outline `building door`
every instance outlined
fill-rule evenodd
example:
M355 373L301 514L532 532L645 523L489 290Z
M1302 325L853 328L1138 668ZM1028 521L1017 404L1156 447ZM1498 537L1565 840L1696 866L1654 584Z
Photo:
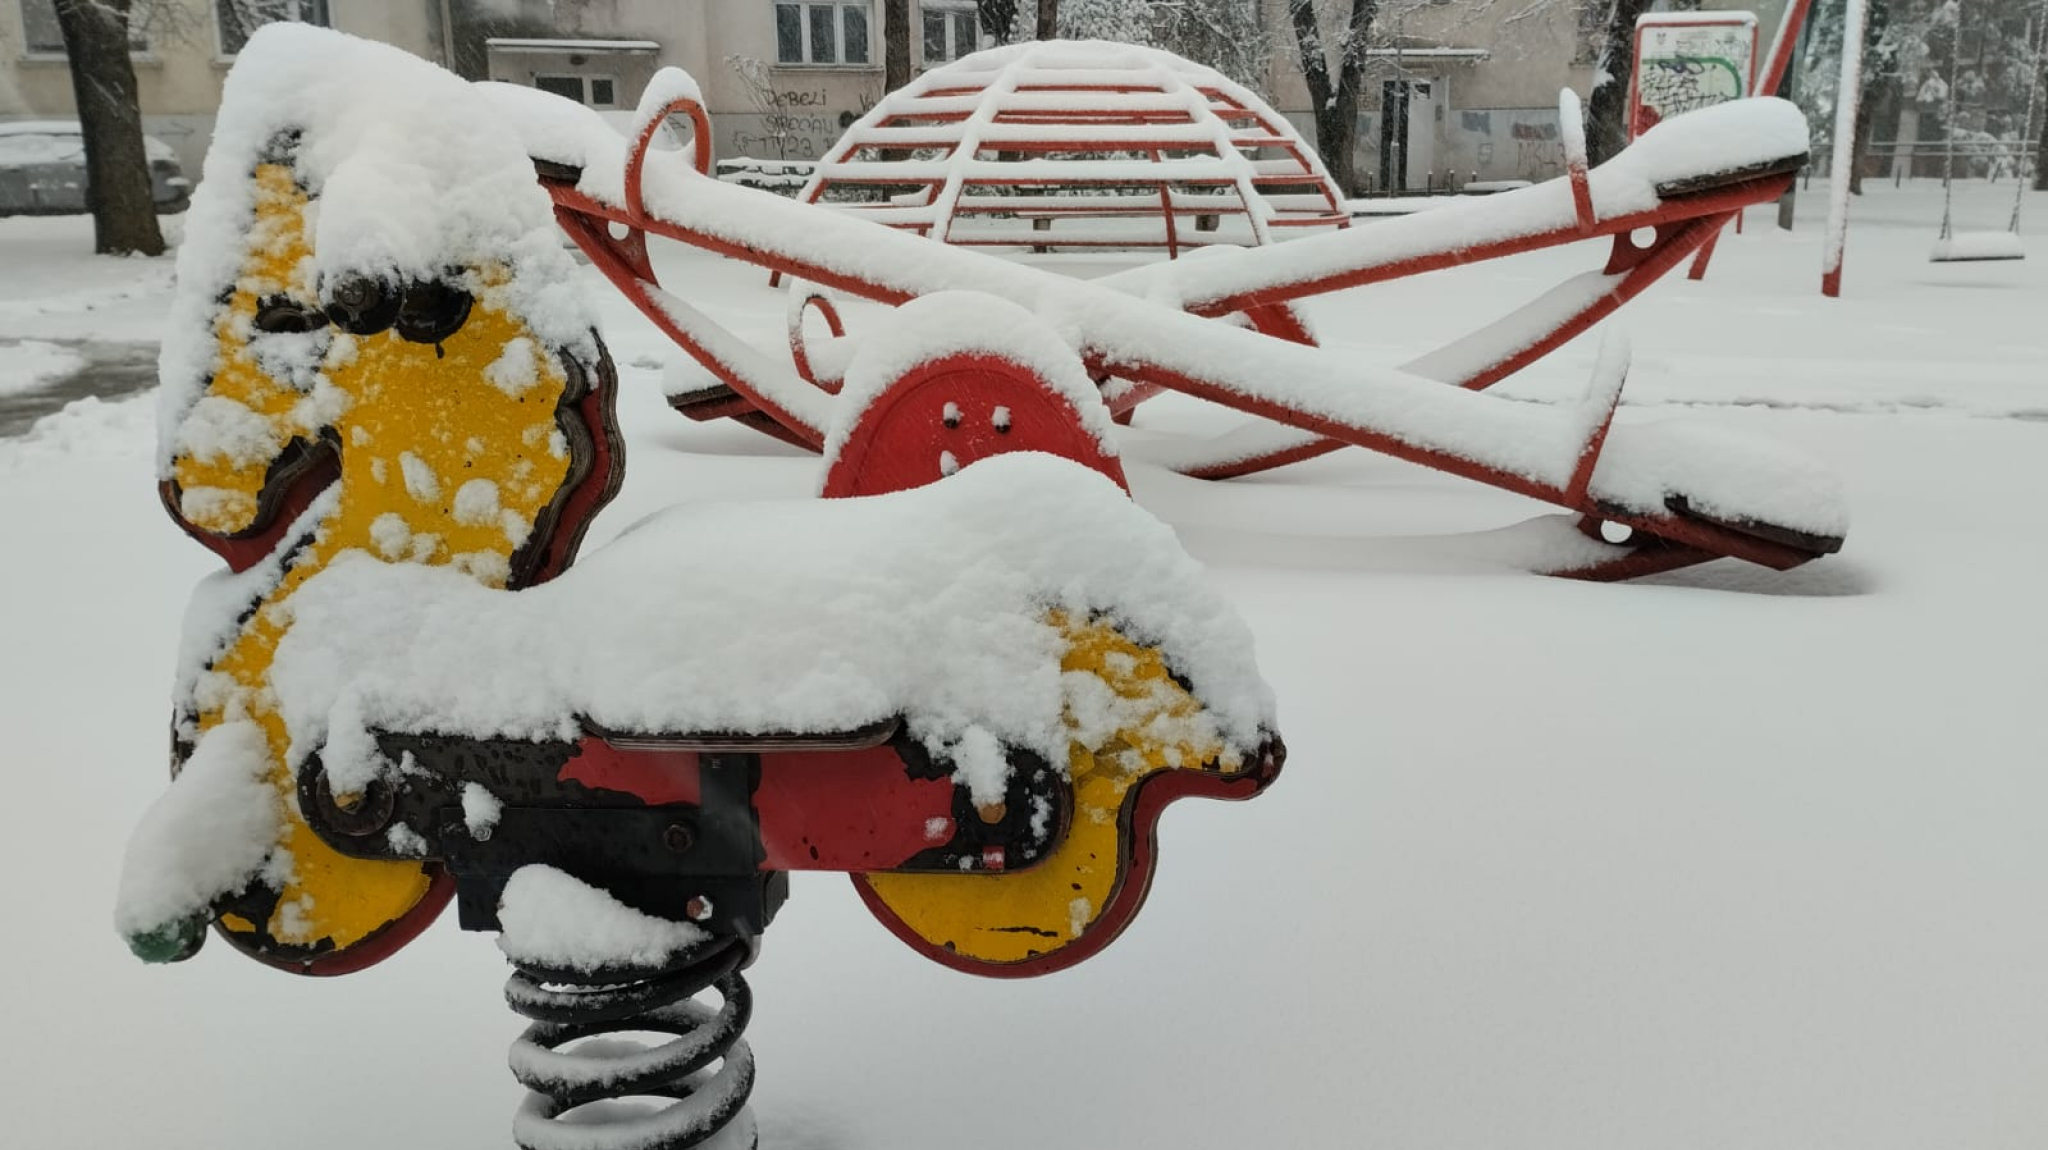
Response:
M1419 80L1389 80L1383 82L1379 187L1390 192L1425 189L1429 184L1435 164L1435 107L1432 82Z

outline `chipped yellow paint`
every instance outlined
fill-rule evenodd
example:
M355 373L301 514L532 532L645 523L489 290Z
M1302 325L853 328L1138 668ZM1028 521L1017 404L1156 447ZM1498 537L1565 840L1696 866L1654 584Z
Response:
M1099 919L1122 883L1127 851L1124 805L1132 788L1150 775L1179 768L1228 773L1241 769L1241 760L1219 741L1189 739L1185 732L1202 705L1174 679L1158 650L1140 646L1103 622L1076 623L1059 611L1047 619L1065 638L1062 672L1094 675L1130 708L1130 718L1111 738L1094 747L1070 741L1068 763L1073 807L1069 829L1046 860L1018 872L947 874L874 873L860 877L908 929L933 944L972 959L995 964L1019 963L1073 944Z
M298 424L292 414L306 395L274 379L259 366L249 342L259 301L275 294L306 300L313 299L309 251L302 220L307 201L288 168L273 163L258 166L254 180L255 215L249 235L249 257L228 301L215 320L214 335L221 359L205 397L242 404L272 433L273 441L253 459L248 454L180 455L174 462L174 476L182 493L181 512L197 526L222 535L248 529L258 513L258 498L268 465L293 435L311 436L319 429Z
M196 724L202 732L232 718L253 719L265 733L284 824L271 879L283 878L275 913L262 925L225 913L219 923L260 948L348 949L413 908L428 892L430 879L420 864L357 860L336 853L315 835L300 816L285 754L291 738L268 687L272 658L290 622L282 607L303 584L345 551L362 550L390 560L453 566L492 586L504 586L512 557L568 476L570 459L554 420L568 377L531 331L502 304L503 270L479 271L482 288L465 324L439 347L407 342L392 331L362 338L336 333L319 365L321 378L309 392L266 373L256 354L253 320L259 301L280 293L315 307L306 216L309 202L283 164L259 166L251 254L214 327L221 360L203 398L240 403L269 431L254 452L179 455L172 463L186 517L212 532L232 533L252 526L269 465L291 440L330 432L340 444L340 497L213 663Z

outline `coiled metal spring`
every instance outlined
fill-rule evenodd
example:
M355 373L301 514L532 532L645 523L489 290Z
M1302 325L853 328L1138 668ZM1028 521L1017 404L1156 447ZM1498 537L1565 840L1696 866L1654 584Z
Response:
M520 966L506 984L507 1004L533 1022L511 1048L510 1065L514 1075L531 1093L514 1120L514 1138L526 1150L681 1150L715 1141L718 1150L757 1146L753 1117L744 1107L754 1084L754 1059L742 1035L751 1015L751 992L739 971L753 951L750 939L721 936L689 950L659 970L582 972ZM675 1036L672 1040L651 1046L615 1035L641 1031ZM640 1097L674 1099L669 1105L651 1109L618 1101ZM715 1009L695 997L714 989L724 1001Z

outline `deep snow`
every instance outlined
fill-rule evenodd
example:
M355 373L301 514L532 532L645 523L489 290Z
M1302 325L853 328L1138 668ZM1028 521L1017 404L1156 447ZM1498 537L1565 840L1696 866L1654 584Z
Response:
M2020 1148L2048 1140L2048 736L2037 715L2048 681L2048 515L2048 196L2028 202L2034 258L2020 263L1928 265L1940 204L1930 188L1876 188L1854 206L1842 300L1817 293L1822 182L1788 238L1754 212L1746 235L1725 237L1706 282L1667 281L1620 313L1637 353L1627 401L1789 441L1840 471L1857 516L1844 554L1783 575L1725 564L1623 586L1569 584L1506 570L1498 528L1543 510L1502 494L1352 450L1248 481L1204 485L1143 463L1167 430L1227 424L1193 402L1145 406L1124 453L1140 503L1169 522L1252 626L1293 755L1280 783L1249 805L1181 803L1164 819L1162 864L1147 910L1120 941L1078 970L1027 983L984 982L925 963L870 920L841 880L802 875L752 974L763 1145L786 1148L1355 1146ZM171 661L186 595L214 560L175 531L154 500L152 397L74 405L23 440L0 440L0 516L7 553L0 702L18 814L0 849L10 944L0 951L1 1091L9 1144L98 1148L147 1134L155 1147L503 1147L518 1092L502 1062L518 1024L498 999L503 957L447 920L381 968L318 984L260 969L217 943L184 967L147 968L130 959L108 920L122 841L164 782ZM621 374L630 477L589 546L674 500L809 496L817 463L734 425L695 425L660 407L661 337L593 282ZM169 262L92 260L79 220L0 226L0 357L15 338L140 338L159 333ZM1315 305L1319 330L1369 363L1401 363L1599 258L1564 250L1350 294ZM780 340L784 306L759 272L669 251L666 282L753 337ZM1595 343L1584 339L1510 385L1511 394L1564 401L1585 387ZM2003 219L2005 186L1974 186L1958 213ZM1055 267L1099 275L1115 260L1046 258Z

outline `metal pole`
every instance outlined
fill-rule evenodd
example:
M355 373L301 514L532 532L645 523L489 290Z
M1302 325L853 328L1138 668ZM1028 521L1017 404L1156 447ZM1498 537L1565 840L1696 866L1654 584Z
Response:
M1782 25L1777 37L1793 36L1792 49L1787 65L1782 72L1776 95L1797 104L1801 75L1808 53L1811 23L1805 19L1806 12L1799 12L1800 28L1795 32L1788 27L1794 13L1788 9L1786 25ZM1788 231L1793 230L1798 186L1796 181L1789 184L1777 204L1777 227ZM1772 64L1776 64L1776 56L1780 45L1775 39L1772 48Z
M1830 207L1823 253L1822 292L1827 297L1839 297L1843 255L1846 239L1849 187L1854 161L1854 139L1861 92L1860 88L1866 9L1865 0L1845 0L1842 65L1836 104L1836 121L1832 141Z
M451 6L451 0L438 0L437 6L440 25L443 55L443 65L447 70L458 73Z

